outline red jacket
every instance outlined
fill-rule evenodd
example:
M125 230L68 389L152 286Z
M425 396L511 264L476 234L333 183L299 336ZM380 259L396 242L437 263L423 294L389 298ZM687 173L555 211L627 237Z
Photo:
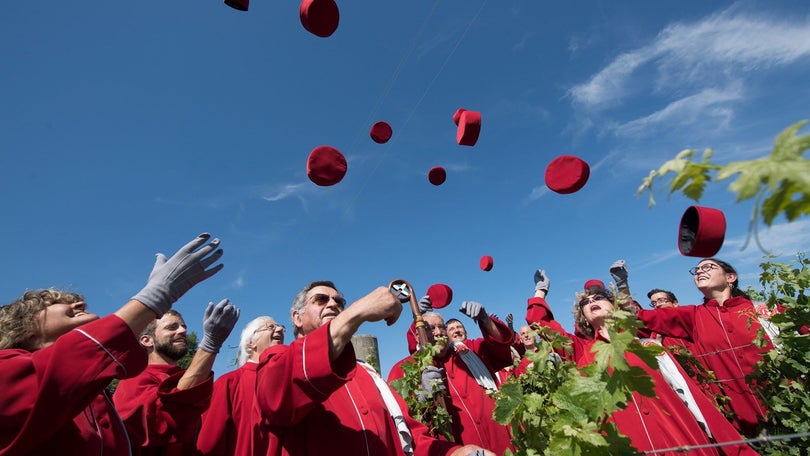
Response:
M625 409L616 411L611 416L619 431L630 438L634 447L641 451L648 451L692 445L702 445L712 443L681 399L666 382L659 370L651 368L633 353L626 352L625 357L629 364L643 368L654 382L655 397L647 397L633 392L632 399ZM591 339L567 333L553 317L550 308L544 299L536 297L528 299L527 319L549 327L571 339L573 351L571 358L580 368L594 362L595 355L592 351L593 346L597 341L610 342L598 337ZM692 393L714 436L719 441L736 441L742 439L718 410L714 408L705 396ZM689 454L711 455L716 454L757 454L744 444L728 447L693 450ZM690 383L690 391L698 392L698 387L687 378ZM670 453L657 453L677 455L683 454L675 451Z
M223 455L234 456L265 455L268 449L267 434L260 430L260 414L255 399L256 379L258 363L248 362L239 368L223 375L214 382L211 403L208 409L202 416L202 424L197 441L198 452L203 455Z
M141 374L134 378L120 382L113 396L114 403L125 424L131 440L134 455L191 455L195 448L196 436L200 423L200 416L209 405L213 383L213 375L200 384L188 389L178 390L176 385L185 371L177 366L150 364Z
M147 359L135 336L125 322L114 314L77 328L58 338L54 344L34 352L16 349L0 350L0 455L50 454L83 456L88 455L129 455L129 445L124 427L104 392L111 379L134 376L144 369Z
M446 360L434 359L436 365L445 369L448 394L446 404L451 417L454 441L463 445L474 444L491 450L498 454L503 454L506 449L511 448L511 437L507 427L496 422L493 418L495 401L475 379L468 368L457 353L452 353ZM493 379L500 385L498 371L512 364L511 349L511 339L504 343L499 342L484 331L484 338L468 339L463 342L469 349L478 355L490 372ZM388 382L402 378L404 373L400 365L412 361L412 357L407 357L394 365L389 373ZM508 331L508 327L497 319L492 320L504 331Z
M350 343L333 363L329 357L329 328L330 322L304 337L296 339L288 346L276 345L262 352L258 373L256 398L266 427L278 440L280 449L271 444L268 454L295 455L404 455L393 419L371 375L356 363L354 349ZM456 445L430 437L426 427L409 416L405 402L391 389L412 435L415 456L431 456L446 455L459 447Z
M654 331L667 336L684 338L693 342L693 352L708 370L713 371L719 382L721 392L731 399L730 406L737 418L737 425L743 434L752 437L757 433L758 419L766 417L766 407L757 398L753 389L745 377L753 371L755 365L773 346L770 341L761 349L753 343L761 326L756 309L751 301L743 297L732 297L724 302L722 307L714 300L710 300L702 305L639 311L638 318Z

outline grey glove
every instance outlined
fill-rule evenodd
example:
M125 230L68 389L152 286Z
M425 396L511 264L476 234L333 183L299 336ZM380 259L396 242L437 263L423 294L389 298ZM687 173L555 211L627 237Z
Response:
M486 312L482 304L474 301L464 301L461 306L460 311L468 316L474 320L477 321L487 316Z
M617 288L623 289L628 287L628 272L625 260L618 260L610 266L609 272L615 283Z
M534 275L535 286L535 290L541 290L547 293L550 287L550 281L546 273L543 269L537 269Z
M426 295L420 299L418 303L418 307L420 311L420 313L424 313L432 310L432 303L430 297Z
M505 317L505 321L507 325L510 329L514 330L513 326L514 320L513 314L512 313L508 313Z
M214 263L222 256L223 252L219 247L219 239L214 239L207 245L200 248L211 236L207 233L203 233L180 249L168 261L162 253L157 253L155 263L146 285L141 291L132 298L142 303L154 312L159 319L165 312L170 309L172 304L196 284L216 274L225 265L219 264L207 270Z
M239 317L240 312L228 299L224 299L214 306L213 302L209 302L208 306L205 311L203 321L203 338L198 348L207 352L216 354L233 329Z
M425 402L434 396L436 392L447 390L444 381L444 369L434 366L428 366L422 373L422 378L420 390L417 393L417 398L419 402Z

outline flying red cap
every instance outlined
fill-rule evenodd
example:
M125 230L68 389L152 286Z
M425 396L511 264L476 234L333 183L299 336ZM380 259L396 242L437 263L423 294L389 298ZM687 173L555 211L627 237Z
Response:
M586 281L583 287L584 291L592 287L595 287L606 288L604 283L600 280L596 279L593 279Z
M339 10L337 4L332 0L303 0L300 5L299 9L300 21L304 28L315 35L321 37L328 37L332 35L338 27L339 21Z
M428 177L429 180L433 185L438 186L444 183L446 179L446 171L443 167L435 166L429 170Z
M492 256L487 255L483 255L485 256L482 256L479 262L479 267L484 271L489 271L493 268L494 262Z
M330 186L339 183L345 175L347 170L347 163L345 157L336 149L330 146L318 146L310 153L307 163L307 175L312 182L320 186Z
M391 126L387 123L383 121L378 121L371 126L370 135L373 141L380 144L386 143L390 139L392 135L392 130Z
M678 235L678 245L681 255L704 258L714 256L723 245L726 228L726 220L723 212L717 209L698 206L689 206L681 218Z
M240 11L247 11L249 7L249 0L224 0L224 3L228 6Z
M437 283L429 287L427 291L427 296L430 298L432 307L436 309L444 308L452 302L453 294L453 290L446 284Z
M480 132L482 119L481 118L481 112L464 110L459 117L457 132L457 142L459 145L474 146L478 139Z
M572 155L563 155L552 160L547 167L545 173L545 182L548 188L557 193L562 194L568 194L573 193L581 189L587 182L590 172L589 165L581 159Z

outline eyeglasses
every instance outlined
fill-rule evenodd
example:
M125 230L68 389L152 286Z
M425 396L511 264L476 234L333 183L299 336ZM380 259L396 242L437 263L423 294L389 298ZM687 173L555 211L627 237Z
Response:
M715 269L720 269L720 266L713 263L704 263L704 264L696 267L690 268L688 272L693 276L697 275L699 271L707 273Z
M330 299L334 300L341 308L345 308L346 299L339 295L333 296L321 293L316 293L310 297L310 300L318 305L326 305Z
M266 331L274 332L278 329L281 333L283 333L287 330L285 326L280 324L268 323L267 325L258 329L254 331L254 334L259 332Z
M651 301L650 303L651 307L656 307L657 305L661 305L670 302L672 302L669 298L663 297Z
M590 297L586 297L581 300L580 299L579 306L584 306L589 304L593 302L602 301L607 301L608 299L607 297L601 294L597 294Z
M428 331L432 331L435 329L446 330L446 325L443 324L435 325L426 324L426 328Z

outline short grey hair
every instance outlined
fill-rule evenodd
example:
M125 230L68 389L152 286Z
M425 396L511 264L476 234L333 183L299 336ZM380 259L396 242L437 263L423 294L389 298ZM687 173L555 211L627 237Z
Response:
M340 292L332 281L314 281L307 285L297 294L293 300L290 313L291 319L294 313L301 313L306 305L306 296L309 291L316 287L321 286L329 287L334 289L340 293ZM294 320L292 321L293 329L293 337L298 338L300 334L300 329L295 324Z

